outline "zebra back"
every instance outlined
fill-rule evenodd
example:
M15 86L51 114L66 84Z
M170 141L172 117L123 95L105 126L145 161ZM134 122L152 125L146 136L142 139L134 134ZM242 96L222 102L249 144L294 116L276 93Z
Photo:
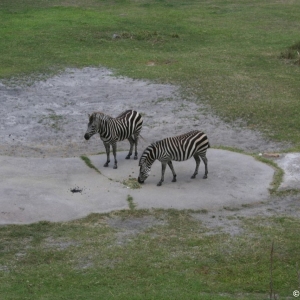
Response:
M143 121L142 116L137 112L132 110L128 110L123 112L115 118L112 117L101 112L94 112L90 117L90 121L91 127L95 127L94 134L96 130L99 133L102 140L106 142L110 142L121 141L127 139L132 136L138 135L142 128Z
M111 125L115 127L115 132L117 137L118 135L118 140L123 140L135 135L139 135L140 132L142 128L143 120L141 114L136 111L132 110L128 110L122 113L114 119L110 120Z
M171 160L178 161L183 161L188 159L195 154L197 154L201 156L205 156L207 150L210 146L208 139L206 134L200 131L194 130L182 135L173 137L169 137L162 140L156 142L148 146L144 151L140 159L140 167L143 163L152 164L156 158L161 161L167 161Z

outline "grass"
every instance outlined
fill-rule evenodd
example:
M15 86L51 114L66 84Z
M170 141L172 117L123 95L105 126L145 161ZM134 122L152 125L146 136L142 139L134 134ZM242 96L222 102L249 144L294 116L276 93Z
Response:
M300 260L299 247L299 235L300 223L299 219L280 217L265 218L261 217L233 219L239 223L244 232L236 237L205 227L200 221L193 217L195 213L191 211L161 210L145 210L137 211L133 209L101 215L93 214L83 219L64 223L55 223L43 222L22 226L12 225L0 227L0 290L2 299L205 299L268 299L270 276L270 248L274 239L273 268L273 290L283 299L287 299L298 286L297 271L296 267ZM134 225L135 231L126 230L130 221ZM151 217L152 225L145 228L144 223ZM111 222L117 220L119 224L111 227Z
M87 156L83 155L79 157L85 162L85 163L89 168L94 169L97 173L102 174L100 170L93 165L91 161Z
M44 78L67 67L104 66L114 69L116 73L135 78L148 79L180 85L182 89L194 96L197 101L204 101L220 116L230 122L237 119L245 119L249 128L258 129L274 140L292 143L293 150L300 151L300 110L299 93L300 69L298 65L281 58L283 53L292 52L295 57L300 40L299 31L300 1L240 1L232 0L180 1L176 0L118 1L75 0L71 1L48 0L14 1L2 0L0 6L0 34L2 38L0 42L0 78L4 79L33 78L39 77Z
M116 74L174 84L181 86L183 94L207 104L220 116L229 122L239 119L246 121L249 128L258 129L271 139L291 143L294 151L300 151L300 109L299 94L300 70L298 60L300 1L216 0L195 1L161 0L132 1L128 0L72 0L68 1L56 0L0 0L0 79L11 84L31 83L37 79L43 80L67 67L104 66L115 70ZM22 226L12 225L0 227L0 299L236 299L267 299L269 294L270 272L270 249L274 240L272 275L273 289L282 299L291 299L293 290L300 289L297 273L299 262L299 218L273 217L234 218L244 230L239 236L231 236L219 230L213 231L192 217L193 211L159 210L136 210L132 197L127 195L129 210L102 215L94 214L83 219L64 223L43 222ZM59 116L50 115L46 121L54 125L61 121ZM283 173L277 172L273 182L275 190ZM111 227L109 220L120 220L123 227ZM153 226L143 228L146 218L154 218ZM85 163L99 173L87 157L81 156ZM135 230L126 230L124 220L133 224Z
M133 198L132 196L128 195L126 200L127 200L129 207L130 210L134 210L136 208L136 204L134 203Z
M269 165L270 166L275 170L273 177L273 181L271 184L272 188L270 189L270 193L272 194L276 194L278 193L278 189L283 180L284 172L281 168L279 168L277 164L273 161L257 155L254 155L255 159Z
M47 116L42 117L38 122L38 123L42 123L47 125L54 129L54 130L59 131L63 130L61 126L61 125L64 121L64 120L63 116L59 115L58 115L53 111L52 113Z
M291 60L296 64L300 64L300 42L297 43L291 46L283 52L282 52L280 56L282 59L286 59Z
M139 189L141 188L141 184L139 184L136 178L127 178L129 179L123 180L123 184L127 187L131 189Z
M270 166L274 169L275 173L274 171L273 179L271 183L271 187L269 190L271 195L280 195L292 193L291 194L299 193L299 191L297 190L292 190L278 191L278 189L283 180L284 172L280 167L278 167L277 163L271 159L269 159L259 155L252 154L251 156L255 158L257 160ZM248 154L244 151L236 148L230 147L221 146L216 148L226 150L233 152L245 154L247 155Z

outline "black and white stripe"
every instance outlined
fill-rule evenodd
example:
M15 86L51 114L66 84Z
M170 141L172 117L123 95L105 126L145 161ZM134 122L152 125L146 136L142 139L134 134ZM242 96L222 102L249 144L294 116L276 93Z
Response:
M122 141L128 139L130 143L130 149L126 159L129 159L132 154L133 146L135 146L135 152L134 159L137 159L138 157L137 147L139 135L142 128L143 120L141 114L133 110L127 110L115 118L113 118L101 112L93 112L89 117L88 128L84 136L87 141L92 136L97 133L99 133L100 137L103 142L106 149L107 156L107 160L103 167L107 167L110 161L110 144L112 147L114 158L114 168L117 169L116 150L116 145L117 141Z
M167 163L172 171L173 178L172 182L176 182L176 174L171 160L178 161L185 161L193 156L196 162L196 168L191 178L195 178L198 173L198 169L200 164L200 156L205 165L205 173L203 178L207 178L208 171L207 164L206 152L210 145L206 134L200 131L195 130L179 136L171 137L158 141L148 146L144 151L139 162L140 170L138 180L139 183L144 183L150 173L151 167L156 159L162 163L162 175L161 179L157 185L160 186L164 180L164 175Z

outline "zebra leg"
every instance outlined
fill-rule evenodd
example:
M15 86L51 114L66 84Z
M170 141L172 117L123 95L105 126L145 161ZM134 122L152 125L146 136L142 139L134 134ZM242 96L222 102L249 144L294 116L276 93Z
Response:
M207 160L205 153L203 157L202 155L201 157L205 165L205 173L203 177L203 179L206 179L207 178L208 170L208 158Z
M134 139L131 137L129 137L128 140L130 144L130 149L128 155L127 154L126 159L130 159L130 158L132 154L134 142Z
M106 164L105 162L104 167L108 167L108 166L110 162L110 144L104 143L105 149L106 149L107 159Z
M195 153L194 158L196 162L196 167L194 173L191 178L194 179L195 179L197 174L198 174L198 171L200 163L200 158L197 153L196 155Z
M138 154L137 149L138 141L139 137L137 136L135 136L135 152L134 159L137 160L138 158Z
M114 157L114 164L113 169L117 169L117 163L116 154L116 150L117 146L116 148L116 142L112 144L113 153Z
M162 175L161 179L158 183L157 186L161 186L163 181L164 181L164 175L166 167L166 162L162 162Z
M173 175L173 179L172 182L176 182L177 181L176 178L176 174L171 160L170 162L169 160L168 165L169 166L171 170Z

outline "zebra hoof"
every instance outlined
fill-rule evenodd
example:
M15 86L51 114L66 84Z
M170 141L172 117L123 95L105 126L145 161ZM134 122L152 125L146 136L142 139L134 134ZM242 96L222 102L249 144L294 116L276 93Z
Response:
M130 159L130 155L127 155L125 159Z
M108 163L106 163L105 162L104 167L108 167Z
M163 185L162 184L162 182L160 182L156 185L159 186Z
M176 182L178 180L175 178L173 178L172 182Z
M196 175L192 175L191 178L191 179L195 179L196 177Z
M207 175L205 175L204 174L203 179L207 179Z
M114 164L113 169L117 169L117 165L115 165Z
M138 158L138 156L134 156L134 160L137 160Z

